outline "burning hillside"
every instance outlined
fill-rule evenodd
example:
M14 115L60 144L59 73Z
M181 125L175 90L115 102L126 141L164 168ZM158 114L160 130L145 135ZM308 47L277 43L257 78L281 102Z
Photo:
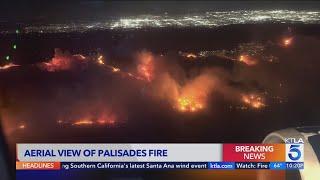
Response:
M188 70L163 55L157 55L146 50L135 53L132 57L135 67L126 67L115 64L110 64L101 53L94 55L72 54L56 49L53 58L47 62L37 63L35 67L39 68L43 74L42 83L51 88L44 94L37 89L29 87L24 95L11 94L7 87L3 96L8 102L2 110L3 117L6 123L15 130L29 128L28 122L34 119L43 119L44 115L49 118L45 120L62 125L70 125L74 127L82 126L87 127L106 126L111 127L128 120L133 113L139 108L144 108L145 104L140 104L136 107L132 107L132 102L138 101L143 102L150 101L151 106L155 106L156 102L164 102L168 104L167 108L180 113L199 113L211 111L212 97L223 96L226 101L235 102L254 109L262 109L267 107L266 98L257 94L247 93L251 86L245 87L232 85L241 82L240 76L222 68L210 67L198 67ZM239 57L239 61L249 66L255 65L258 67L256 58L244 54ZM33 113L28 109L18 109L23 106L31 107L41 110L37 113ZM1 68L10 70L10 67L25 68L15 64L9 64ZM61 78L58 80L44 80L49 73L51 78ZM62 73L72 72L69 76L61 79ZM198 56L187 54L185 58L199 58ZM243 69L247 67L238 66Z

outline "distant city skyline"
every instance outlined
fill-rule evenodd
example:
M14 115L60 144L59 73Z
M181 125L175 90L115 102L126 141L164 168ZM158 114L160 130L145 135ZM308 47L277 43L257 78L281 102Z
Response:
M58 0L50 1L28 0L22 1L15 0L11 1L5 1L0 3L0 23L66 23L74 21L98 21L120 17L143 15L147 14L156 15L166 13L173 15L196 13L201 13L209 11L251 10L276 10L280 9L285 10L320 10L320 3L313 1L266 1L261 2L251 1L230 1L226 2L218 1L187 1L183 2L179 1L118 1L114 2L106 1L60 1Z
M237 24L252 24L271 23L292 24L296 23L307 24L320 24L320 10L246 10L236 10L232 11L210 11L199 13L194 13L174 15L169 13L165 13L157 15L145 14L147 15L126 16L111 18L105 18L104 20L76 21L70 23L26 24L20 27L22 29L21 33L60 33L79 32L83 32L95 30L126 29L154 28L175 27L181 28L194 27L202 27L209 28ZM1 33L14 33L16 29L6 30L5 28L0 30Z

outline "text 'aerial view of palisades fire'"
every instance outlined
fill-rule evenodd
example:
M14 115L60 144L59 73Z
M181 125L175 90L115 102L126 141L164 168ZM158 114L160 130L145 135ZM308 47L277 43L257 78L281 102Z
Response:
M260 143L269 132L289 127L319 125L319 112L320 43L320 4L316 2L311 3L287 2L280 3L256 2L239 3L207 2L199 3L191 2L116 2L90 1L38 4L28 4L28 0L22 5L7 4L13 11L5 11L6 6L1 7L0 25L0 110L3 130L13 150L15 143L45 142L49 143L62 142L128 142L215 142L224 143L233 142ZM30 6L29 10L22 10Z

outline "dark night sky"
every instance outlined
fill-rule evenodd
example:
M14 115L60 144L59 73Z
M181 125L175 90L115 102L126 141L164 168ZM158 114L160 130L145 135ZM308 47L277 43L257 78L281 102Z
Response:
M113 17L142 14L154 14L167 12L172 14L177 13L181 13L200 12L214 10L257 9L320 9L320 3L313 1L314 2L298 1L288 2L268 1L264 2L250 1L230 1L226 2L216 1L187 1L183 2L179 1L118 1L115 2L94 0L92 1L86 0L70 1L54 0L2 0L0 6L0 23L22 23L26 22L55 23L73 21L77 20L80 21L105 19L109 17Z

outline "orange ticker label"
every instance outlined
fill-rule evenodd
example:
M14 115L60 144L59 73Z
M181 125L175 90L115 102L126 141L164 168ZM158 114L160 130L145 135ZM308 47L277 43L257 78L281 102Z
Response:
M16 162L16 170L60 170L60 162Z

